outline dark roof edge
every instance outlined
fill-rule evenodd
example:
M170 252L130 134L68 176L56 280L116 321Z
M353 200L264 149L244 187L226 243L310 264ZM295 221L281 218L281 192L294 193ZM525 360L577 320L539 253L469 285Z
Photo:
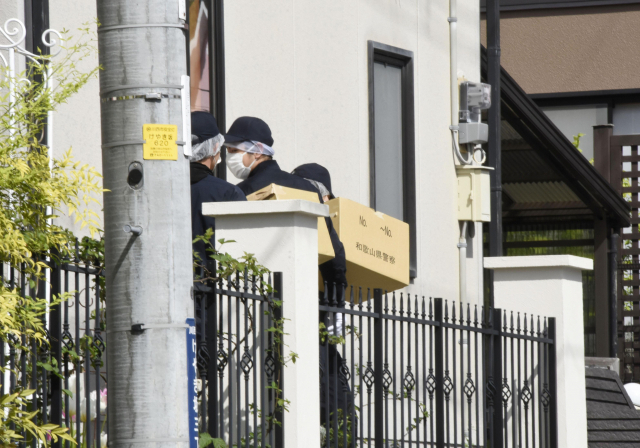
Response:
M541 0L526 0L522 1L512 1L509 5L502 4L500 7L500 11L518 11L531 10L550 9L573 8L595 7L602 6L613 6L633 4L639 4L640 1L636 0L567 0L563 1ZM486 11L485 1L481 1L481 13L485 13Z
M540 100L555 99L578 98L586 97L595 98L601 97L604 104L610 96L621 96L636 95L640 94L640 89L636 88L630 88L628 89L612 89L608 90L586 91L557 92L549 93L544 93L528 94L529 97L536 101Z
M505 69L501 67L501 100L508 104L536 133L540 140L545 143L548 151L561 166L564 172L570 172L587 194L595 199L621 227L627 227L630 223L630 206L623 198L595 168L575 148L571 143L508 73ZM487 73L487 58L486 49L481 45L481 70L485 78Z

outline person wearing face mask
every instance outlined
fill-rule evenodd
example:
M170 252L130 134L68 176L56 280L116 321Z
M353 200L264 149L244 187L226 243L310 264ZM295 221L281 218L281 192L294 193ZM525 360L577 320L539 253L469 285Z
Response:
M275 152L272 147L274 142L269 126L261 119L253 117L240 117L234 121L225 136L225 145L227 149L227 166L235 177L243 181L237 185L247 196L273 183L285 187L317 192L317 190L307 182L280 169L278 163L273 159Z
M275 152L273 148L273 139L269 125L260 119L253 117L240 117L233 123L224 137L227 150L227 166L233 175L242 181L237 185L242 191L247 196L269 185L274 184L284 187L313 192L317 194L321 204L324 201L317 188L305 179L282 170L278 164L273 158ZM336 284L340 299L342 298L340 285L347 285L347 263L343 246L329 218L325 218L335 257L320 266L320 271L324 280L330 285Z
M240 117L234 121L225 137L225 145L227 149L227 166L234 176L243 180L237 185L247 196L271 184L275 184L285 187L318 193L320 203L324 202L317 188L305 179L282 170L274 159L275 152L272 147L274 142L269 126L261 119L253 117ZM336 257L319 266L324 281L331 286L335 283L341 300L342 285L346 286L346 260L344 248L337 235L330 218L325 218Z
M190 158L191 207L192 217L192 238L203 235L208 228L215 228L215 219L202 215L202 204L208 202L247 201L244 193L236 186L214 176L213 170L220 161L220 151L225 139L220 133L215 118L207 112L193 112L191 116L192 144L192 154ZM200 241L193 245L193 250L198 253L202 260L206 260L206 244Z

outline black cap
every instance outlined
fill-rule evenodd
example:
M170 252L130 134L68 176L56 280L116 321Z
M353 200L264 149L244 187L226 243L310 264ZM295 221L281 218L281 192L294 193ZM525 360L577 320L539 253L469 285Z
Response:
M207 112L197 111L191 113L191 134L197 136L199 141L193 143L201 143L216 136L220 133L215 117Z
M236 143L249 140L259 142L272 147L274 142L269 126L261 119L254 117L238 117L233 123L229 129L227 134L224 135L226 143Z
M331 184L331 180L329 171L324 167L316 163L310 163L301 165L293 170L292 173L293 174L303 178L312 180L323 184L327 189L330 193L330 199L336 198L335 197L332 192Z

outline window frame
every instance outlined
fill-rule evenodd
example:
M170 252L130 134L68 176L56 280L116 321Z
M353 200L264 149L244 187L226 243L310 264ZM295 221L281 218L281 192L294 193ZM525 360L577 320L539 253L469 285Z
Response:
M370 173L370 207L375 209L376 200L375 183L375 124L374 63L383 63L392 65L401 69L401 99L402 146L403 206L404 221L409 225L410 247L410 278L417 278L416 214L415 150L414 70L413 64L414 56L413 52L381 43L368 40L368 84L369 106L369 151Z
M216 119L220 133L226 133L226 98L225 91L226 87L225 76L225 52L224 29L224 0L198 0L205 4L210 12L209 17L208 43L209 47L209 96L210 112ZM226 149L223 147L220 152L221 156L221 163L214 170L217 177L226 180L227 176L226 163ZM189 33L187 33L186 45L187 63L188 74L190 74L190 44ZM189 28L189 15L187 12L187 25Z

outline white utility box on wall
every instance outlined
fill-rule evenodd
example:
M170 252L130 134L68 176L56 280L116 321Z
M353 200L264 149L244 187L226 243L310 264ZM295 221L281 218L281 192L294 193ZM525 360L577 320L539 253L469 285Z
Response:
M490 176L491 167L466 165L456 167L458 182L458 220L462 221L485 222L490 222L491 218Z

